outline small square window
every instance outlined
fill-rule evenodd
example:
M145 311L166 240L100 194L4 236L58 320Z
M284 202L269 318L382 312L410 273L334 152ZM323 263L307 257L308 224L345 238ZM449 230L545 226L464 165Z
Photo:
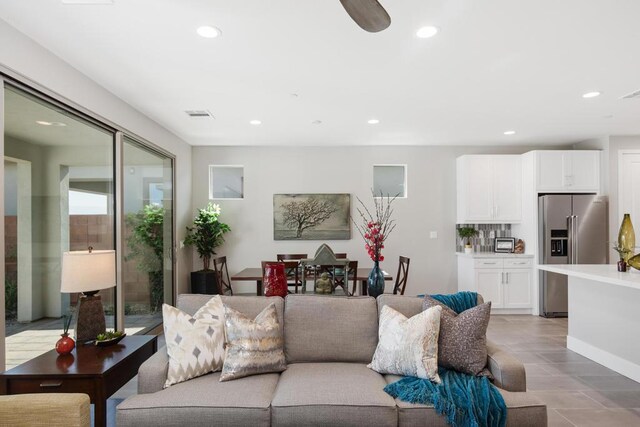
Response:
M244 166L220 165L209 165L209 199L244 199Z
M374 195L378 197L381 195L385 197L389 196L392 197L407 198L407 184L406 165L373 165L373 189Z

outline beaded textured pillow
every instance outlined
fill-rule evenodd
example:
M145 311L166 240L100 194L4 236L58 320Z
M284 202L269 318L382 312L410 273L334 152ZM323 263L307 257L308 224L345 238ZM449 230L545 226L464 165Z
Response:
M382 309L379 324L379 341L372 362L367 366L380 374L392 374L417 377L430 380L439 383L437 356L438 352L438 338L440 327L440 317L441 307L434 307L409 318L390 307L386 305Z
M253 319L248 317L232 308L225 306L225 325L227 340L226 354L220 378L221 382L253 375L274 372L283 372L286 368L286 364L284 352L284 341L277 315L276 305L272 303Z
M169 365L165 388L177 383L222 369L224 358L224 307L220 297L217 295L213 297L192 316L170 305L163 304L163 322L167 351L169 358Z
M492 376L486 368L487 360L486 332L490 317L491 302L478 305L459 314L440 302L426 295L423 304L423 309L427 310L436 306L442 307L442 312L440 324L440 334L438 342L438 363L443 367L472 375Z

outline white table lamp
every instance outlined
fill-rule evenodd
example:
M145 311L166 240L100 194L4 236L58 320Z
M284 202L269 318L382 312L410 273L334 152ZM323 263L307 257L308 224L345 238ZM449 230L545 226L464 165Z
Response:
M81 293L76 312L76 322L75 331L76 339L79 343L94 340L98 334L104 333L106 329L104 312L101 297L97 294L99 290L114 287L116 283L116 259L114 250L94 250L90 246L88 251L63 252L62 264L61 293Z

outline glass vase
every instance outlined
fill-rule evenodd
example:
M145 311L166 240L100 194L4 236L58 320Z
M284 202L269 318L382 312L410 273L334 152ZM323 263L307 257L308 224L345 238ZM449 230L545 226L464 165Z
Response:
M618 247L627 250L623 255L623 260L628 263L630 258L634 256L635 250L635 234L634 230L633 225L630 218L630 214L625 213L620 228L618 236Z
M370 273L368 277L367 283L368 287L368 295L369 295L375 298L380 295L384 293L385 283L384 273L382 271L379 266L379 261L375 261L374 266Z

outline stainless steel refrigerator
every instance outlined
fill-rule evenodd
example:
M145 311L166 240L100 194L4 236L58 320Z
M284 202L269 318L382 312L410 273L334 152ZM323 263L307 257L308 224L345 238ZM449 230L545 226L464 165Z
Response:
M607 264L609 250L608 239L607 198L601 196L578 194L541 195L538 200L539 216L539 232L540 264ZM540 301L541 315L545 317L566 317L568 312L568 293L567 276L555 273L540 271Z

